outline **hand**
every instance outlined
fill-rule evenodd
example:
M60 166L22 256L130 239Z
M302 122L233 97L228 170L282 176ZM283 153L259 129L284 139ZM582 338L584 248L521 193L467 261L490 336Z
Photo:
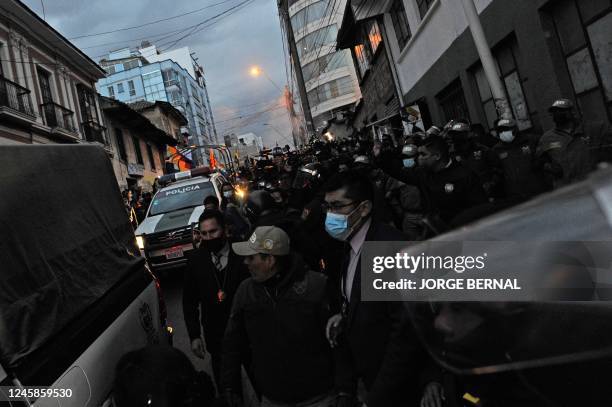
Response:
M426 387L423 393L421 400L420 407L443 407L445 399L444 390L441 384L437 382L430 382Z
M206 353L202 338L197 338L192 340L191 345L192 352L199 358L204 359Z
M372 152L374 156L374 157L378 157L380 154L382 150L382 146L379 142L375 142L373 146Z
M242 398L237 394L236 394L229 389L225 391L224 395L224 399L227 407L242 407L243 403L242 402Z
M326 328L326 337L329 342L331 347L334 348L338 345L338 338L341 332L341 328L340 326L342 319L342 314L335 314L328 320Z

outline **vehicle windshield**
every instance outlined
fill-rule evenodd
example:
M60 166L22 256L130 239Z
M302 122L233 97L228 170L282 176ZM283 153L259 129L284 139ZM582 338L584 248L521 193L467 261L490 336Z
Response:
M203 182L195 184L186 185L160 191L156 194L151 204L149 215L152 216L174 211L180 209L198 206L202 205L205 198L210 195L214 195L214 189L211 182Z

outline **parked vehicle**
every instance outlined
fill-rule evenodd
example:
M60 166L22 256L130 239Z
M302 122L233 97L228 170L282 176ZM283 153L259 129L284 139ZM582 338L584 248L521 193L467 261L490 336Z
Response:
M138 251L133 233L107 153L101 147L78 145L3 146L0 150L0 225L3 231L0 236L0 401L12 406L25 405L99 406L110 399L115 366L123 354L150 344L168 341L165 308L157 280ZM10 398L9 389L1 386L11 386L15 389L26 389L31 386L47 386L53 389L70 391L70 397L42 397L28 402L22 397Z

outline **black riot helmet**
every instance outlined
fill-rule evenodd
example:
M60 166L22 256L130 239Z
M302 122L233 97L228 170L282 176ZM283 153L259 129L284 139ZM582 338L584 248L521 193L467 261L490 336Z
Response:
M258 190L249 194L249 196L244 208L244 213L245 215L251 223L255 223L264 212L271 210L275 207L275 202L271 195L268 191L262 190Z

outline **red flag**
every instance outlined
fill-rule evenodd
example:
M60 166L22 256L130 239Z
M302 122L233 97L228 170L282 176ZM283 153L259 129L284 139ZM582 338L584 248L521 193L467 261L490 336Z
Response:
M209 162L210 160L210 165L211 169L215 169L217 166L217 161L216 161L213 149L212 148L208 151L210 151Z

